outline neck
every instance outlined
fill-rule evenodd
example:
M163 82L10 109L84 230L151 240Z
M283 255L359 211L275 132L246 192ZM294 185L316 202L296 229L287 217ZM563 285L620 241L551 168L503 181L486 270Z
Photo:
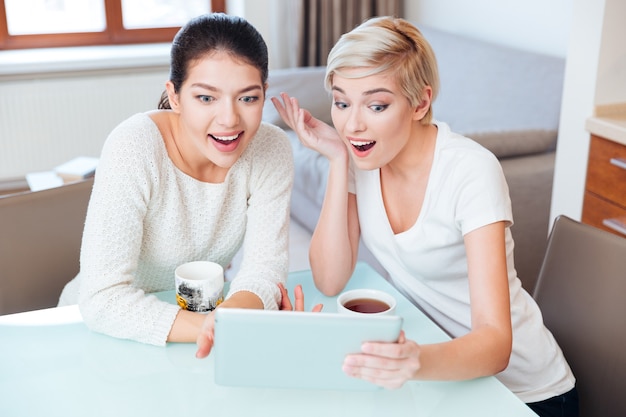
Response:
M229 169L221 168L204 156L199 150L195 148L190 140L186 139L188 136L184 129L179 122L179 118L177 114L171 114L169 118L168 129L168 133L170 145L167 150L170 158L176 167L186 174L200 181L212 183L219 183L223 182Z
M432 124L425 125L419 124L413 130L405 146L399 154L383 168L385 170L397 177L411 178L423 175L424 171L429 172L434 154L437 134L437 127Z

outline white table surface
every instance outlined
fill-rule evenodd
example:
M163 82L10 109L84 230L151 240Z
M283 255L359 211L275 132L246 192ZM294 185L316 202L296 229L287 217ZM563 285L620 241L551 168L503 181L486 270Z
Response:
M396 390L381 390L376 392L247 388L234 388L215 385L213 381L213 356L200 360L195 358L195 344L169 344L165 347L157 347L110 337L90 331L84 324L76 305L0 316L0 416L115 416L290 416L392 417L412 416L497 417L535 416L533 412L494 377L458 382L411 382ZM365 263L359 263L347 288L378 288L392 293L398 299L397 314L404 317L404 329L408 337L422 343L441 341L449 337ZM325 297L314 288L310 271L290 273L287 287L292 295L295 284L303 284L307 308L321 302L328 312L336 311L335 297ZM174 302L173 292L159 294L161 298Z

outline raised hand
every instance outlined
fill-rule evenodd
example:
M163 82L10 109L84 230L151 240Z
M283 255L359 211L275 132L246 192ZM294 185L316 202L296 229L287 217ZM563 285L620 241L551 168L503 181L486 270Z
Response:
M313 117L309 111L300 108L297 99L288 95L285 93L281 93L282 103L279 98L273 97L271 99L280 116L289 127L296 132L303 145L320 153L330 159L336 156L346 155L347 149L341 140L339 135L333 127Z

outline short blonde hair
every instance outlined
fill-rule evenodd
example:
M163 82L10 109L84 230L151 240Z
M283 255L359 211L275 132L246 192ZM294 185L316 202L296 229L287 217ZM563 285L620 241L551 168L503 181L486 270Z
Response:
M330 91L332 87L333 76L337 74L343 77L349 77L340 71L346 68L364 68L363 72L350 74L350 78L360 78L387 72L396 77L405 96L414 108L419 105L425 87L429 86L433 89L431 102L435 100L439 90L439 77L436 59L435 55L430 45L419 30L405 19L390 17L375 17L366 21L351 31L343 35L334 46L328 55L325 83L326 89ZM423 125L432 122L432 105L422 120Z

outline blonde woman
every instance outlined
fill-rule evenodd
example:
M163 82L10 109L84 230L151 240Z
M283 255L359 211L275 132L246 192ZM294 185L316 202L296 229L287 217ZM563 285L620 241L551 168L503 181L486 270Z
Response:
M541 416L576 416L578 407L575 379L551 333L544 327L538 306L522 287L515 271L510 227L513 222L507 185L497 158L473 141L452 132L446 124L433 119L432 104L440 87L435 54L418 29L405 20L386 17L371 19L343 36L329 53L325 87L332 93L332 128L299 107L296 99L283 94L281 99L272 99L285 122L297 132L302 143L329 158L328 184L320 217L311 241L310 260L317 287L328 296L342 291L354 269L360 237L389 273L393 283L453 338L449 342L425 344L402 337L397 343L364 343L361 354L349 355L343 364L345 373L393 389L412 379L459 380L494 375Z

